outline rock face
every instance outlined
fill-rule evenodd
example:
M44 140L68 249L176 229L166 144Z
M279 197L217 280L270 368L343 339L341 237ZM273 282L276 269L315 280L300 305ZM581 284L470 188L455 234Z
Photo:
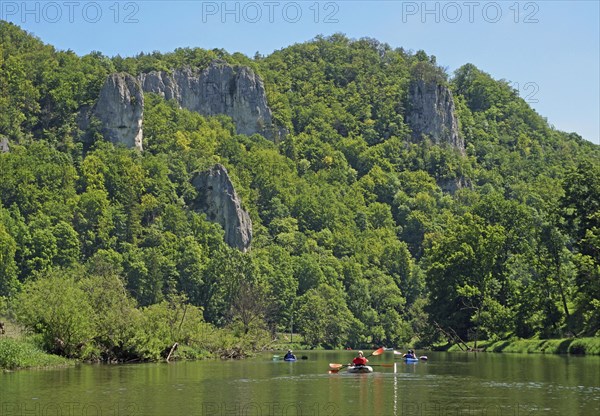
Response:
M9 146L8 138L4 137L0 137L0 153L7 153L10 151Z
M465 188L470 188L472 185L471 181L467 178L463 177L456 178L439 180L436 182L443 192L447 193L454 194L459 190Z
M192 183L198 191L198 197L194 204L194 208L206 213L208 219L221 225L225 231L225 240L227 244L245 253L250 247L252 236L252 224L248 213L241 208L241 202L236 193L227 171L222 165L218 164L208 170L199 173L192 179Z
M448 143L463 154L465 153L464 139L460 138L453 97L451 92L447 87L436 82L427 82L423 80L415 80L411 82L409 89L409 109L406 120L413 132L413 139L420 140L422 135L427 135L436 143Z
M177 101L181 107L208 116L223 114L230 116L234 121L238 133L249 135L257 133L273 140L276 135L272 123L272 113L267 104L266 94L262 80L249 67L233 67L222 61L217 61L212 62L207 68L199 72L187 68L176 70L171 74L163 71L159 72L155 71L145 74L141 74L138 78L145 92L157 93L168 100L173 99Z
M136 148L143 151L142 140L143 136L142 129L144 99L142 88L136 78L128 74L116 73L109 76L101 89L99 99L92 113L102 122L102 132L107 139L116 144L123 144L129 148Z

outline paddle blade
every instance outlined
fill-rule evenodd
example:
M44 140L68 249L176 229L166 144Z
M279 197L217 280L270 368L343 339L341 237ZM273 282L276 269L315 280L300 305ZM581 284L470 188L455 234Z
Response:
M393 350L394 355L404 355L402 352L394 350L394 352Z
M329 364L330 369L334 370L338 370L339 371L343 366L342 364L332 363Z
M385 352L385 348L383 347L382 347L378 349L374 351L370 354L375 356L383 354Z

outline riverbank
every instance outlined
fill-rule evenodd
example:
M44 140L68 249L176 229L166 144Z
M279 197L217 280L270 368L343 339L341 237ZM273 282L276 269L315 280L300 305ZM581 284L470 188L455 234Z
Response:
M5 370L13 370L39 368L70 366L75 365L76 361L50 354L43 351L33 343L27 340L21 340L9 338L0 338L0 371Z
M521 339L494 341L479 341L477 345L477 350L480 351L502 353L532 353L555 354L597 355L600 355L600 337L590 337L586 338L545 339ZM459 345L447 345L435 346L432 350L439 351L461 351ZM468 343L469 348L474 348L473 343Z
M5 371L10 371L22 369L29 369L55 367L70 366L75 365L76 361L48 353L38 346L34 339L26 335L19 326L2 316L0 316L3 326L4 331L0 336L0 372Z
M106 354L103 355L98 351L85 357L67 358L47 352L43 346L44 342L42 335L29 333L21 326L0 314L0 320L3 324L4 331L0 335L0 372L27 369L54 367L72 366L78 363L129 363L190 360L191 361L207 359L232 359L243 358L263 350L257 346L266 343L250 334L238 335L232 330L203 327L204 331L200 335L201 341L194 342L189 345L182 343L162 342L158 345L148 341L139 344L140 349L145 352L154 348L157 352L152 355L148 354L128 357L117 357Z

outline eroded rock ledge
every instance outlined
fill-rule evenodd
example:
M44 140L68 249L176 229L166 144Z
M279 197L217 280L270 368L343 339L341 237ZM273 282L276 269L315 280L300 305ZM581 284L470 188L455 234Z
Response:
M139 82L135 77L125 73L116 73L110 75L106 80L100 92L98 101L94 107L93 114L101 121L101 131L106 139L116 144L122 144L129 148L136 148L141 151L143 147L142 142L143 134L142 130L144 103L143 91Z
M257 133L269 139L274 140L276 135L272 120L272 113L267 104L266 92L262 80L248 67L233 67L223 61L215 60L208 67L201 71L185 68L176 70L171 73L154 71L146 74L141 74L138 78L144 91L158 94L169 100L176 100L181 107L208 116L223 114L231 117L235 124L239 134L251 135Z
M241 202L235 190L225 167L217 163L209 170L197 173L192 179L192 183L198 192L198 197L193 204L193 208L206 214L209 221L220 224L225 232L225 240L227 244L245 253L250 247L252 238L252 223L249 215L241 206Z
M450 145L462 154L465 154L465 148L464 141L459 134L458 121L456 116L454 100L451 92L447 86L438 83L434 81L427 81L420 79L412 81L409 87L409 108L406 119L413 132L413 139L418 140L424 135L430 137L436 145L445 143Z

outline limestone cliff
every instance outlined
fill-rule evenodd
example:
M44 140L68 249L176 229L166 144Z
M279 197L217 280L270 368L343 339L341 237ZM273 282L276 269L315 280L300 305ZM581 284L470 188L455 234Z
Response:
M452 146L463 154L465 153L464 141L459 135L458 122L455 113L455 105L451 91L445 86L433 81L426 81L419 79L412 81L409 87L409 97L408 102L409 106L406 119L413 132L413 139L418 140L424 135L429 136L436 144L446 143Z
M206 213L208 220L220 224L225 232L225 240L227 244L245 253L250 247L252 236L252 224L248 213L241 208L241 202L236 193L227 171L222 165L218 164L210 169L197 174L192 178L192 183L198 192L198 196L192 207Z
M128 74L120 73L110 74L100 92L99 98L93 110L93 114L100 120L102 132L106 139L116 144L123 144L128 147L142 150L142 140L143 136L142 129L144 99L142 89L136 78Z
M10 149L9 148L9 143L7 138L5 137L0 137L0 153L8 153Z
M257 133L273 140L276 135L272 122L272 113L267 104L266 94L262 80L249 67L233 67L223 61L215 60L207 68L201 71L195 71L190 68L177 69L171 73L154 71L146 74L141 74L138 78L145 92L157 93L168 100L173 99L177 101L181 107L208 116L223 114L231 117L235 124L238 133L249 135Z

